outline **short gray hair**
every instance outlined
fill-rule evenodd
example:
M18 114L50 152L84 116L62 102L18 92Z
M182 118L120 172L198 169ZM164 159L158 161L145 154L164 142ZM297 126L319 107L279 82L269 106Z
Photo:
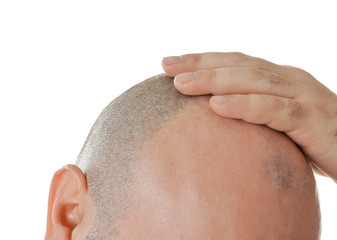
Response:
M94 221L88 235L87 239L102 239L114 233L116 229L119 219L122 218L133 205L131 187L135 181L132 167L132 163L137 160L137 152L142 148L142 144L148 140L167 123L173 119L178 113L182 113L188 102L211 96L187 96L177 91L173 82L173 78L165 74L159 74L143 81L132 87L112 101L101 113L92 128L77 159L76 163L86 175L87 178L88 188L94 199L96 209L96 213Z

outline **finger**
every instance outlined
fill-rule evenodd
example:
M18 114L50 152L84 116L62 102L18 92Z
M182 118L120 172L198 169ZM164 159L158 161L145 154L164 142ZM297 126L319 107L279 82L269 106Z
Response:
M308 124L307 122L309 114L309 110L300 102L296 100L269 95L257 94L234 94L236 95L216 96L211 97L210 104L214 112L221 116L236 119L241 119L247 122L255 124L264 124L276 130L287 133L299 128L297 126L303 127ZM217 102L220 99L222 103Z
M260 58L254 57L238 52L230 52L226 53L220 52L205 52L207 53L202 53L186 54L179 57L167 58L163 58L162 65L164 70L169 76L173 77L180 73L187 72L191 72L204 69L210 69L226 67L252 67L259 68L265 70L283 71L281 66Z
M234 68L230 67L228 68L221 68L210 70L202 70L195 72L183 73L176 76L174 80L175 87L181 92L188 95L203 95L207 94L220 95L251 93L273 95L283 97L292 98L296 96L298 91L296 83L288 79L287 75L281 75L281 74L256 68Z

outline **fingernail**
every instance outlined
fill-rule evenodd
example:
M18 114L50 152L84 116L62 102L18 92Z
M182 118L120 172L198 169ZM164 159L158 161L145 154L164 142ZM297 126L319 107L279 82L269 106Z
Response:
M170 66L181 62L182 60L182 56L170 56L172 57L167 57L163 58L162 62L167 66Z
M212 102L215 104L221 105L222 104L228 103L230 100L230 96L213 96L212 98Z
M189 73L184 73L180 74L175 77L175 80L181 82L179 83L185 84L189 82L190 82L198 77L198 73L196 72L187 72Z

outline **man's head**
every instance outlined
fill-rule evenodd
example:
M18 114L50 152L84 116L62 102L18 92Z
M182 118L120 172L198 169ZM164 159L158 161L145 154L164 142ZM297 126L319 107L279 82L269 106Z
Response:
M111 102L103 111L93 126L74 167L70 165L56 173L52 183L49 200L48 223L46 239L72 239L143 239L318 239L320 228L320 215L314 176L300 149L285 135L268 127L220 117L211 110L208 104L210 95L200 96L185 96L175 89L172 79L163 73L137 84Z

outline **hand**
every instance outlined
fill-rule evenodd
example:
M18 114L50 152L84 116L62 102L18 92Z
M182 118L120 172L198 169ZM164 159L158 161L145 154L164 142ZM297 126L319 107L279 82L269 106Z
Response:
M282 131L301 147L314 170L330 177L337 183L337 95L331 91L307 72L301 69L290 66L280 65L258 58L239 53L230 53L211 52L198 54L188 54L169 59L164 58L162 64L164 70L170 77L175 77L174 82L176 89L186 95L198 95L213 94L210 100L210 107L218 115L229 118L240 119L250 123L259 124L264 124L275 130ZM186 83L182 80L196 78Z

